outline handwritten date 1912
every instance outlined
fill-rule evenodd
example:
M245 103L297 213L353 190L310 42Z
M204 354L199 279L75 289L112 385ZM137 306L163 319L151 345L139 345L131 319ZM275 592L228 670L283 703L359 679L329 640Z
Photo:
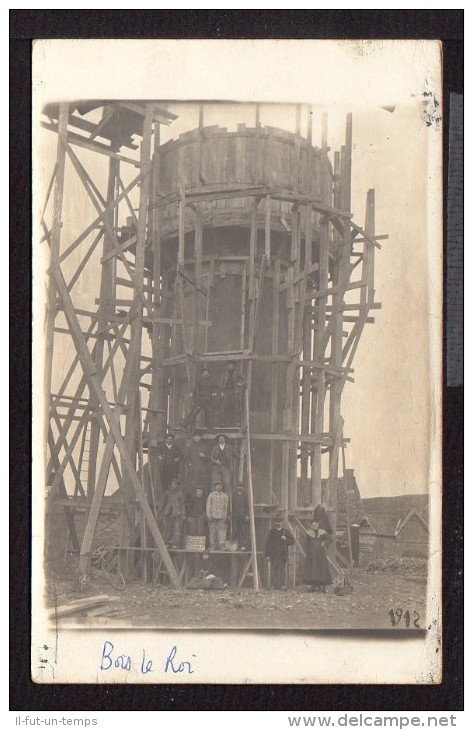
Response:
M392 608L389 612L392 627L401 626L407 628L413 627L419 629L421 628L419 624L420 617L417 611L413 611L411 612L406 609L398 608L394 611Z

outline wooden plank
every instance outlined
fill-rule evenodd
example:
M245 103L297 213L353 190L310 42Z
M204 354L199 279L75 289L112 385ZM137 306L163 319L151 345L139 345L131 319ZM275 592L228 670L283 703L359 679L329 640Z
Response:
M351 541L351 520L349 500L348 496L347 477L346 463L345 452L345 448L343 442L343 429L342 431L342 458L343 478L343 482L345 505L346 522L347 534L347 540L349 551L349 560L350 568L354 567L353 566L352 539Z
M268 194L265 199L265 236L264 241L266 258L269 263L271 254L271 198Z
M254 299L253 316L250 320L249 347L249 352L253 353L255 344L255 340L258 326L262 303L264 282L264 277L266 266L266 255L263 255L260 266L257 295Z
M66 151L69 108L68 104L62 103L59 106L58 139L57 146L56 174L54 180L54 204L50 243L50 263L51 269L59 264L60 253L65 172ZM57 311L56 306L57 294L53 278L49 275L49 284L45 340L44 393L49 395L51 391L54 341L54 328ZM44 444L46 444L49 425L49 403L45 398L45 406L43 430Z
M254 272L256 251L257 235L257 200L254 200L251 209L250 230L249 253L249 289L248 298L252 301L255 295L254 289L255 287L254 276ZM252 324L250 319L250 321L250 331Z
M100 297L97 323L98 331L102 331L109 325L109 318L112 312L112 301L115 295L113 262L109 261L101 266ZM99 423L95 420L91 423L90 440L90 452L92 457L89 463L87 479L87 492L89 500L94 496L96 475L96 456L98 452L100 429ZM113 214L114 208L110 206L115 196L116 182L119 175L119 163L111 158L109 165L107 191L107 200L103 202L103 207L107 209L107 216L108 228L113 230L114 221ZM98 374L102 373L104 350L104 337L97 339L94 360ZM105 257L113 248L113 242L107 229L104 233L103 253Z
M245 346L245 336L246 314L246 293L247 271L247 262L246 259L243 265L243 270L241 280L241 289L240 312L240 347L242 351Z
M311 430L317 434L323 432L324 428L325 396L325 369L321 368L318 376L316 393L312 393L311 406ZM322 219L320 223L319 254L319 286L322 291L326 291L328 287L328 271L329 223L327 219ZM317 321L318 328L314 331L312 360L323 362L326 345L323 345L325 321L326 298L322 298L318 301ZM311 487L312 501L315 505L321 502L322 477L321 446L315 446L313 451L311 475Z
M246 426L246 441L248 480L248 499L251 545L251 559L253 567L253 583L255 592L259 592L259 581L257 561L257 552L254 507L251 455L250 418L249 401L249 386L245 391L245 404Z
M271 348L273 357L277 355L279 350L279 317L280 299L279 294L280 272L280 258L275 258L274 265L272 291L272 329ZM271 370L271 391L270 414L270 428L271 432L275 432L277 428L278 383L278 370L276 362L273 359ZM274 489L274 442L270 442L270 469L268 489L268 499L270 502Z
M367 315L374 299L374 247L375 217L375 191L372 189L367 192L366 204L365 227L367 233L367 237L364 244L362 270L362 279L367 283L365 288L360 291L360 301L363 306L360 310L360 316L357 320L351 334L344 347L343 356L348 358L346 363L350 366L353 362L364 325L371 320Z
M362 312L366 312L372 309L381 309L382 307L381 303L361 303L357 304L344 304L338 307L335 305L327 305L326 309L328 313L334 310L338 312L343 311L355 311L359 310Z
M303 433L310 433L310 406L311 402L310 381L310 373L308 368L303 366L302 381L301 424L301 429ZM312 333L309 314L306 312L302 322L302 348L304 361L310 361L312 353ZM312 253L312 232L311 209L307 208L306 213L305 242L305 264L304 268L306 273L310 265ZM309 501L308 475L309 459L309 452L307 448L303 447L301 455L301 480L304 493L301 495L303 503ZM304 306L302 310L304 313Z
M351 181L352 159L352 113L346 115L345 149L345 158L343 186L343 203L342 208L346 210L351 210Z
M260 117L260 105L257 103L255 106L255 127L254 144L255 146L253 160L253 173L252 178L254 183L259 183L261 175L260 168L260 151L261 143L260 138L261 134Z
M301 132L301 104L296 104L296 125L295 134L293 140L293 155L292 178L292 184L291 186L296 193L298 193L300 184L299 175L300 168Z
M143 124L143 132L140 155L143 178L141 182L136 227L137 228L134 267L135 286L133 304L130 310L131 315L130 342L126 359L125 373L122 382L118 407L126 402L125 429L124 439L128 457L135 469L138 456L137 420L139 416L138 411L140 372L140 357L142 346L143 306L149 307L148 311L152 311L143 293L145 261L145 247L148 224L148 209L151 191L152 173L151 147L153 110L151 104L146 103ZM134 538L134 526L122 519L120 539L121 546L127 546ZM129 504L132 496L128 482L122 478L124 503ZM143 537L144 523L141 519L139 536ZM103 480L107 480L107 465L104 463ZM128 579L130 565L122 565ZM121 460L123 475L127 469L122 455ZM113 450L113 439L108 448Z
M101 594L97 596L87 597L73 601L67 604L62 604L51 609L49 615L50 620L55 620L56 618L71 617L74 615L86 612L90 609L107 605L110 603L120 600L120 596L112 596L105 594Z
M139 168L140 163L136 160L117 153L101 143L89 141L74 132L68 132L68 140L70 144L92 151L129 164ZM58 126L44 122L41 122L41 126L49 131L58 132Z

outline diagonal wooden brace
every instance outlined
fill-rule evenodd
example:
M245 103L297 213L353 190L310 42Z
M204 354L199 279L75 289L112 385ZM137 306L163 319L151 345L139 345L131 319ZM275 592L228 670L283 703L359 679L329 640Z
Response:
M101 408L121 457L123 465L134 489L150 531L168 572L173 585L180 586L180 581L146 497L145 493L129 455L116 418L104 392L92 358L86 344L86 340L82 331L63 275L59 265L50 270L63 305L64 311L79 358L91 393L95 401Z

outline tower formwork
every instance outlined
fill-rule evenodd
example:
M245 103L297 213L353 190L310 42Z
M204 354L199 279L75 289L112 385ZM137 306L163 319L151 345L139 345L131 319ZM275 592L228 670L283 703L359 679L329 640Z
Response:
M117 541L122 569L148 579L147 551L157 553L173 584L183 580L162 538L157 507L162 496L160 447L169 430L184 447L193 432L212 445L218 432L225 432L233 454L229 492L239 480L248 484L254 588L259 587L258 556L276 509L284 511L297 535L319 502L324 504L336 531L339 472L345 461L341 399L345 382L353 379L353 359L365 324L373 321L369 311L380 306L374 302L375 190L368 190L363 229L351 220L352 117L347 115L345 143L330 159L327 141L327 116L322 116L320 147L312 143L312 114L304 136L301 132L301 106L297 107L295 131L260 125L258 104L253 127L239 124L234 132L218 126L206 126L203 106L197 128L160 145L160 126L172 124L176 116L156 103L116 102L104 104L61 104L48 106L44 126L58 135L57 160L48 190L42 223L51 258L46 344L47 440L47 514L55 503L63 507L72 546L80 551L82 569L86 569L105 495L115 490L121 513ZM72 241L64 239L60 223L65 206L65 166L79 178L97 214ZM212 384L221 383L230 362L234 365L239 381L231 418L225 421L221 387L216 387L211 424L199 413L189 420L204 367L209 370ZM100 283L94 307L83 311L75 302L76 285L87 266L94 266ZM59 336L73 339L70 367L58 388L50 388L54 366L54 339ZM102 191L75 149L108 163L108 181ZM65 275L66 260L79 245L87 244L77 265ZM79 508L85 512L84 528L78 532L74 517ZM88 122L87 114L100 108L101 118ZM122 170L138 170L127 185ZM332 561L345 560L334 547Z

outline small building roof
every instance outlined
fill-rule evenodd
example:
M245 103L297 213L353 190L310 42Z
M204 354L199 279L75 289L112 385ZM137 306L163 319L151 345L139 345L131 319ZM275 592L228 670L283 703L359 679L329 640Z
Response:
M360 521L360 530L363 532L370 532L381 536L394 537L400 535L410 520L418 520L427 533L429 532L428 524L421 514L416 509L412 509L403 516L396 512L383 514L377 513L373 513L365 514Z

